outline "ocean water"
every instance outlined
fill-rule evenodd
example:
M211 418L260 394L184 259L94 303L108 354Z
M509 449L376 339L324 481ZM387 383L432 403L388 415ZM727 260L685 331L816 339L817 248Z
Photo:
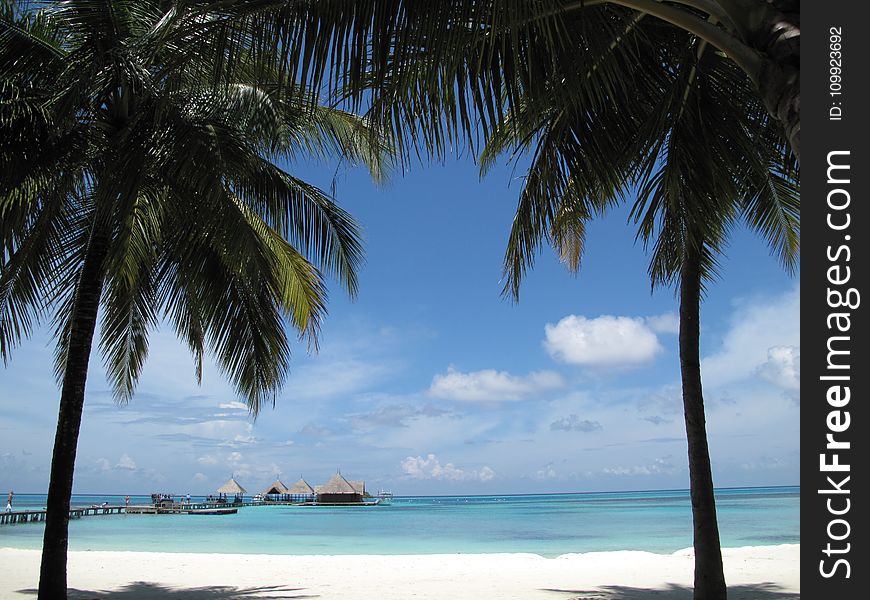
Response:
M112 515L87 517L70 521L70 550L94 550L292 554L408 554L526 552L551 557L566 553L615 550L642 550L666 554L692 545L691 506L687 490L672 491L452 497L396 497L390 506L360 507L321 507L265 506L239 508L238 514L217 516L171 515ZM724 547L799 543L799 487L721 489L716 491L721 540ZM34 523L0 527L0 547L41 548L43 524ZM74 507L98 503L123 504L123 496L76 496L72 497ZM15 495L15 509L43 508L45 495ZM134 495L131 504L145 504L150 498Z

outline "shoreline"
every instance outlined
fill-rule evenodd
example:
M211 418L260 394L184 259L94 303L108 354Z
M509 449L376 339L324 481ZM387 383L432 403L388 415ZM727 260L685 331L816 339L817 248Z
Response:
M70 551L67 577L71 599L152 599L169 597L196 600L213 597L236 599L307 597L341 600L349 598L386 600L463 598L508 600L547 599L639 600L653 594L659 600L690 600L693 574L693 553L691 547L667 555L636 551L593 552L546 558L536 554L308 555L233 554L229 543L211 554L122 551ZM757 599L779 600L800 598L799 544L722 548L730 600ZM0 581L0 598L32 598L38 578L40 551L0 547L0 561L6 574Z

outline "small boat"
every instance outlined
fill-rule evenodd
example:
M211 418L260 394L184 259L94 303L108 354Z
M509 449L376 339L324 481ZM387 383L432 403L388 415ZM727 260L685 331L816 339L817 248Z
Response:
M378 505L389 505L392 503L393 495L391 491L384 491L382 490L378 492Z
M218 515L235 514L238 512L238 508L222 507L214 507L216 508L195 509L191 509L185 512L188 514L195 515Z

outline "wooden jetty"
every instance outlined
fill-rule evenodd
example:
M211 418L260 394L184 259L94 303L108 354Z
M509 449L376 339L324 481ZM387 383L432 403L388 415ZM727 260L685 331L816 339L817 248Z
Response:
M75 519L87 516L96 516L120 514L186 514L213 515L236 514L239 507L260 506L268 503L262 502L253 502L225 503L206 502L202 503L166 503L159 505L132 505L75 507L70 509L70 518ZM24 510L22 511L4 512L0 513L0 525L7 525L42 522L46 520L46 510ZM291 502L271 502L267 504L280 504L289 505Z
M262 494L266 496L277 495L278 499L262 499L258 496L252 501L244 501L243 495L247 492L233 477L216 492L224 497L216 501L211 498L205 502L176 502L171 494L152 494L153 503L144 505L110 505L106 504L70 508L69 517L75 519L90 516L133 514L179 514L214 515L235 514L240 507L272 505L317 506L372 506L389 503L387 498L372 499L365 491L365 481L349 481L337 472L327 484L314 488L302 478L289 489L279 479ZM46 520L46 510L20 510L0 513L0 525L42 522Z
M46 510L27 510L21 511L4 512L0 513L0 525L37 522L45 521L46 515ZM76 507L70 509L70 517L71 519L89 516L121 514L125 511L126 506L92 506L90 507Z

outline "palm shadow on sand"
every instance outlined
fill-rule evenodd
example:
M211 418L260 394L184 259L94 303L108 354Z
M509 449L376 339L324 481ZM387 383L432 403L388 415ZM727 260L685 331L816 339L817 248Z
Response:
M68 600L262 600L279 600L315 598L319 595L304 593L304 589L279 586L269 586L246 588L230 586L210 586L190 588L182 587L171 587L151 582L133 582L114 590L81 590L70 588L68 592ZM37 589L18 590L22 593L36 595Z
M571 595L564 600L693 600L693 590L691 586L685 586L670 584L665 588L642 588L622 586L602 586L594 590L579 590L548 588L544 591ZM728 600L799 600L800 593L782 591L781 587L771 583L762 583L750 585L737 585L728 587Z

